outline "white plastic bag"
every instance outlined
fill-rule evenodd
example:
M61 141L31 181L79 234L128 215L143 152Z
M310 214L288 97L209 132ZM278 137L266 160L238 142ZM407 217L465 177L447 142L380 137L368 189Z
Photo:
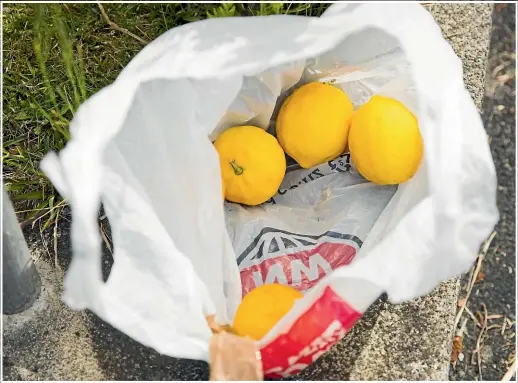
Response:
M151 43L131 62L114 83L99 92L82 105L71 124L72 139L58 156L50 152L41 165L60 193L69 201L73 211L72 242L74 256L65 281L64 302L76 309L89 309L128 335L166 355L207 360L211 333L203 315L215 313L218 323L230 322L244 292L266 281L289 283L306 291L304 298L260 343L266 376L288 376L307 366L345 334L367 307L385 290L394 303L430 292L438 283L469 269L480 245L497 221L495 172L481 120L463 82L461 62L443 38L431 15L418 4L335 4L320 18L287 16L211 19L174 28ZM369 184L355 172L346 155L310 170L296 169L288 173L276 197L255 209L222 203L219 163L211 141L226 128L246 122L273 131L276 109L291 87L310 81L332 81L348 94L356 108L377 93L400 99L418 118L426 152L417 175L397 188ZM100 239L96 216L102 201L114 234L114 265L106 285L102 280L100 266Z

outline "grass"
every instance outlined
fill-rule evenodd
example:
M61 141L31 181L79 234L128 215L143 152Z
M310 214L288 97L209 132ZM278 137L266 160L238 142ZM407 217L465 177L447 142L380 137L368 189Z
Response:
M90 96L113 81L124 67L143 47L142 42L111 27L103 18L97 4L84 3L80 4L5 4L3 18L3 47L4 51L3 72L3 181L15 206L20 220L24 223L34 223L41 219L43 230L50 226L58 217L65 203L39 168L39 163L46 153L62 149L70 137L68 126L78 106ZM110 20L146 41L151 41L167 30L183 24L212 17L261 16L276 14L294 14L308 16L320 16L329 4L281 3L256 4L224 3L220 4L104 4L104 8Z

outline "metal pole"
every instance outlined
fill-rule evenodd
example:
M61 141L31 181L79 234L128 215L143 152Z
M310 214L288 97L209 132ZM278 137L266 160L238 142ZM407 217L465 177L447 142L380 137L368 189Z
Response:
M10 315L19 313L31 307L40 294L41 286L41 280L30 255L29 251L9 197L4 189L3 196L3 209L2 213L3 233L3 242L2 246L3 252L3 314Z

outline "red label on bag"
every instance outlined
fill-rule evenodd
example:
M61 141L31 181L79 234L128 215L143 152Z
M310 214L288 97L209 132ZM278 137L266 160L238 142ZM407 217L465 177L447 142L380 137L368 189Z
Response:
M323 277L339 267L349 264L353 259L362 244L361 240L354 235L344 234L329 231L321 235L303 235L266 227L259 234L250 245L242 253L237 260L240 270L243 292L243 296L255 288L264 284L277 283L291 286L301 291L307 290L313 286Z
M278 379L294 375L309 366L328 350L350 330L361 315L346 302L342 299L328 286L321 295L306 312L301 315L285 333L281 334L261 349L263 369L266 377Z

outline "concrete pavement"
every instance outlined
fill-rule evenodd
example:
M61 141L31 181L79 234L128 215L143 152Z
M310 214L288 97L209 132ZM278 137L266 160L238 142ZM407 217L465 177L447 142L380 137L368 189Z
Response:
M489 327L493 326L482 340L481 355L481 368L471 362L480 331L472 320L468 320L467 332L470 336L464 336L464 359L457 361L456 367L450 370L450 380L500 380L511 365L516 354L516 323L510 324L516 321L516 228L515 224L516 212L516 165L515 161L516 149L515 143L516 131L516 84L515 75L516 53L515 16L516 4L496 4L493 16L493 26L486 80L486 90L483 105L483 121L490 139L490 147L496 166L498 182L497 201L501 218L495 229L496 235L482 264L481 272L486 276L476 284L466 306L472 313L483 312L483 303L486 307L489 315L498 315L489 321ZM462 281L460 295L465 295L469 278L467 274Z
M88 312L72 312L60 302L63 273L47 263L46 259L53 258L50 234L42 235L28 232L28 241L33 257L38 258L37 266L41 274L44 287L41 297L33 309L15 316L4 316L4 378L10 380L195 380L208 378L208 366L202 362L176 359L165 357L139 344ZM296 378L302 380L391 380L395 379L430 380L443 380L448 378L449 360L453 321L458 295L458 280L442 283L432 294L406 304L392 305L382 298L372 306L348 335L326 355ZM492 4L433 4L427 6L441 26L444 34L464 63L466 83L479 107L483 96L485 69L491 23ZM66 269L70 256L68 237L68 223L65 219L61 224L58 246L60 268ZM105 267L110 267L109 251L105 249Z

